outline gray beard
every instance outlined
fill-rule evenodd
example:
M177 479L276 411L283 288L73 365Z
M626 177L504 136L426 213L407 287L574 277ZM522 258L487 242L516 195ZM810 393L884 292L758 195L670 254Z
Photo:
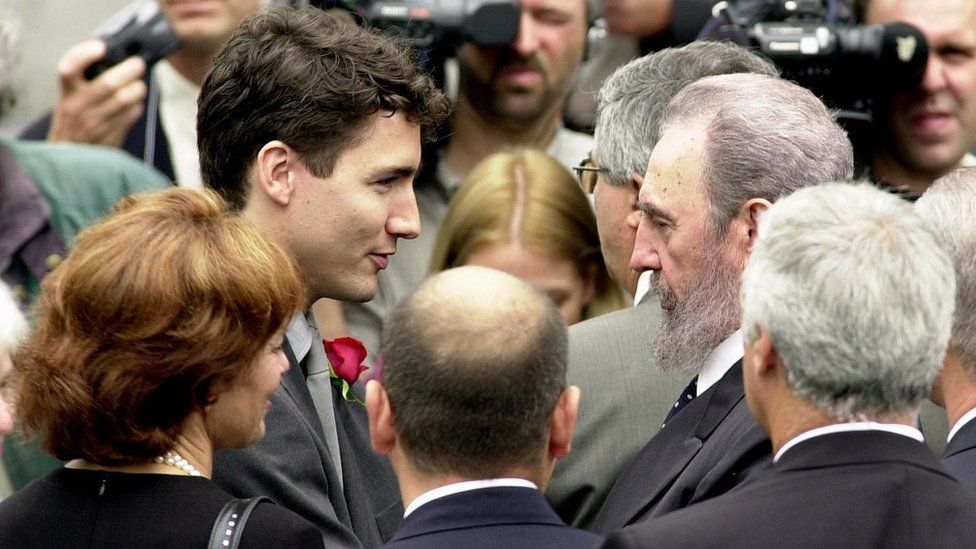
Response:
M678 297L655 271L651 284L665 308L663 321L652 338L652 354L662 370L686 375L697 374L712 351L740 326L739 273L733 272L726 264L718 264L713 267L702 269L702 275L689 290L685 297Z

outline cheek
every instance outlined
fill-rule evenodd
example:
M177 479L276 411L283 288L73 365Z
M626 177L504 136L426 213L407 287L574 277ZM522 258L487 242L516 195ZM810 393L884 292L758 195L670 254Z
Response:
M955 67L948 76L950 88L957 99L967 111L972 112L976 109L976 64L971 63L961 67Z

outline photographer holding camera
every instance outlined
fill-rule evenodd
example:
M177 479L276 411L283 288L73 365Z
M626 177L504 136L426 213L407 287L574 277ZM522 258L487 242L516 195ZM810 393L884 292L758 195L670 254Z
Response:
M871 178L885 185L899 189L909 198L922 194L936 179L960 166L976 164L976 159L969 152L976 144L976 2L971 0L862 0L856 5L861 19L866 24L879 24L900 21L914 25L921 31L929 45L928 63L922 81L912 89L895 93L878 111L871 169Z
M912 201L922 194L934 180L960 166L976 164L976 158L969 153L976 145L976 1L967 0L741 0L727 4L709 23L699 36L708 39L728 39L756 49L771 59L783 71L783 76L811 89L836 111L855 147L858 174Z
M120 147L153 166L181 186L201 187L195 132L196 103L201 83L219 49L237 25L245 16L258 10L264 0L220 0L216 2L201 2L174 0L155 0L180 42L179 49L148 69L144 59L133 55L89 80L85 75L86 71L105 57L107 52L105 39L89 39L76 44L61 57L57 67L61 90L52 112L30 125L22 134L22 138L52 141L70 141ZM153 8L141 4L138 9Z

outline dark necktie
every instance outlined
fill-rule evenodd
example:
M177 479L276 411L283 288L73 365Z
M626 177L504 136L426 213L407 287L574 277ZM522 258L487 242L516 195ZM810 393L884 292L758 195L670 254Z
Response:
M695 376L683 391L669 411L662 426L662 428L689 403L697 396L697 376Z

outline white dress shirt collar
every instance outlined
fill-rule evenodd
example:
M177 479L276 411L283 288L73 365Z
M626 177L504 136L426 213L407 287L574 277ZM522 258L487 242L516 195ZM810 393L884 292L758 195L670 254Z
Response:
M405 511L403 516L405 518L422 506L434 500L459 493L480 489L499 487L523 487L538 490L538 486L534 483L525 479L515 478L497 478L491 479L459 482L439 487L422 494L412 501Z
M715 348L706 360L698 376L696 396L699 396L720 380L731 368L738 361L744 357L744 339L741 328L734 332Z
M314 337L314 332L305 315L301 313L296 313L290 321L286 329L286 337L298 363L302 362L309 351Z
M639 305L645 296L651 289L651 278L654 271L645 271L639 275L634 297L634 306Z
M960 417L952 427L947 437L947 442L951 440L958 431L964 426L975 418L976 418L976 408L970 410Z
M782 446L773 458L774 463L778 461L787 450L804 441L820 436L844 432L867 431L883 431L908 437L924 443L924 438L922 434L917 428L901 424L893 424L868 421L856 421L829 425L812 429L795 437Z

